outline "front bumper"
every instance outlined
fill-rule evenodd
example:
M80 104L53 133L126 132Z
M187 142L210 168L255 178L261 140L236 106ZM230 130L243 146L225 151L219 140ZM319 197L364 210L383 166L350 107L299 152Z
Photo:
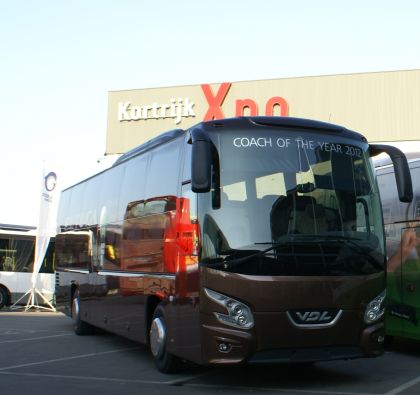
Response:
M257 315L255 327L251 331L240 330L219 325L214 323L202 326L203 364L238 364L246 362L255 363L309 362L359 358L364 357L376 357L383 354L384 326L382 321L366 327L350 326L353 316L357 316L356 312L347 312L339 324L331 328L321 329L301 329L293 327L282 314L273 315L267 316L263 319Z

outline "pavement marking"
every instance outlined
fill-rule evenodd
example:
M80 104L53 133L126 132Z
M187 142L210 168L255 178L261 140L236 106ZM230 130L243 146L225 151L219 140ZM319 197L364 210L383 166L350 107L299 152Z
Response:
M15 343L25 341L31 341L45 339L58 337L74 335L73 333L66 333L62 334L54 335L37 337L20 339L6 340L0 341L0 344L11 343Z
M102 355L114 353L131 350L138 349L138 347L130 347L128 348L124 348L112 350L101 352L85 354L68 357L54 359L43 361L29 363L18 365L14 365L6 367L2 367L0 368L0 372L5 370L14 369L31 366L35 366L45 364L70 360L81 358L85 358L89 357Z
M38 330L26 329L16 329L8 327L9 328L0 327L0 330L2 334L9 332L27 333L36 333ZM44 331L45 332L49 330L39 330L40 331Z
M394 395L398 394L415 385L419 383L420 383L420 376L417 377L385 393L382 395Z
M320 394L329 395L396 395L417 384L420 383L420 376L384 393L351 392L347 391L332 391L288 388L268 387L259 387L230 385L223 385L199 383L188 383L188 381L204 376L206 373L181 377L174 380L165 381L133 379L70 375L62 375L35 373L9 372L7 370L58 362L66 361L75 359L108 354L137 349L139 347L129 347L101 352L85 354L74 356L23 364L0 368L0 375L11 375L33 377L44 377L62 379L69 379L127 383L150 384L159 384L180 386L210 388L243 390L245 391L256 390L268 392L274 392L302 394L312 394L316 395Z
M41 329L27 329L8 327L0 327L0 333L4 334L8 332L19 333L27 333L31 334L41 332L70 332L67 330L61 330Z
M63 375L32 373L7 372L1 371L0 375L9 375L22 376L35 377L37 378L42 377L62 379L71 379L84 380L113 382L126 383L149 384L179 385L179 381L180 382L193 379L197 377L197 376L184 377L179 379L168 381L144 380L135 379L113 378L105 377L83 376L67 375Z
M273 392L280 393L278 392L301 394L305 394L344 395L384 395L386 394L374 393L359 392L337 391L317 390L297 389L289 388L267 387L256 387L248 386L250 387L231 385L233 386L210 384L190 384L188 383L184 386L191 387L216 388L220 390L221 389L231 389L249 391L262 391Z

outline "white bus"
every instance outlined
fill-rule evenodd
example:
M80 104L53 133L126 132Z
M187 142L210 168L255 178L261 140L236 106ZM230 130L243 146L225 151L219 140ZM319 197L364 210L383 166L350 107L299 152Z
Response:
M32 276L34 260L36 236L36 227L5 224L0 224L0 309L18 302L25 305L29 296L23 297L32 287ZM54 273L54 250L52 241L49 246L38 275L36 287L49 302L53 303L55 286Z

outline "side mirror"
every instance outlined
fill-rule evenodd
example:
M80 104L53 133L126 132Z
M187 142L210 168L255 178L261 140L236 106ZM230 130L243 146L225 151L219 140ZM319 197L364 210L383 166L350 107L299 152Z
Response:
M191 187L193 192L200 193L210 192L211 188L211 166L212 162L211 143L206 133L200 129L194 129L191 134L192 138L192 142L191 181Z
M406 157L402 151L397 148L393 146L384 145L378 144L372 144L369 148L370 156L375 156L381 153L385 153L389 155L391 159L394 166L394 170L397 187L400 202L411 202L413 198L413 192L411 176L410 171Z

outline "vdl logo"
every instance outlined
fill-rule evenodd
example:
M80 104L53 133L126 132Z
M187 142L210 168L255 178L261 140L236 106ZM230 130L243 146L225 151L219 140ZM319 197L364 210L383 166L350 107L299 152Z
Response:
M287 315L292 324L298 327L322 327L331 326L335 324L338 320L342 314L342 310L334 309L316 310L318 309L309 309L307 310L292 310L287 312Z

